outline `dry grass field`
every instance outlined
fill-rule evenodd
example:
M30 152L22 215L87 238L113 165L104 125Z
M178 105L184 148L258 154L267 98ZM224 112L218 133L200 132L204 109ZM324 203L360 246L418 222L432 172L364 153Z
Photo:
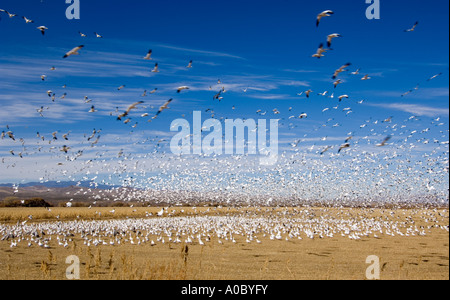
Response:
M35 245L28 247L25 241L12 248L10 240L0 241L0 280L37 279L66 280L66 258L71 255L79 256L81 265L79 278L88 280L107 279L132 280L136 279L153 280L365 280L368 266L366 260L367 256L374 255L380 257L381 280L414 280L449 279L449 256L448 211L443 209L424 210L345 209L243 208L239 209L221 208L169 208L163 217L156 216L160 208L109 208L51 208L51 212L44 208L0 209L0 223L5 226L27 221L26 224L45 224L49 222L67 222L73 220L113 220L147 218L173 218L195 216L210 216L239 215L248 218L295 218L307 212L308 220L314 222L330 218L334 220L376 220L400 225L408 223L420 229L427 234L406 236L385 234L368 234L358 239L336 234L332 237L290 238L285 234L282 239L274 239L257 232L260 243L249 242L244 235L234 235L235 241L220 241L214 236L202 246L197 240L187 244L183 241L178 243L168 242L133 244L128 241L118 245L87 245L81 236L75 235L72 242L66 247L59 246L54 236L46 248ZM136 239L138 235L130 230L129 237ZM155 242L158 236L149 236Z

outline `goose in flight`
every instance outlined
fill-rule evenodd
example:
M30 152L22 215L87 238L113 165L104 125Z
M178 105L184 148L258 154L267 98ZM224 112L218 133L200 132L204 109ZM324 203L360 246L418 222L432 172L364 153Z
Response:
M320 59L320 58L325 56L324 53L325 53L330 49L325 49L323 43L321 43L318 48L316 53L311 56L319 59Z
M124 117L129 115L127 114L129 114L131 110L136 109L139 104L143 104L145 102L143 101L140 101L136 102L132 104L127 108L125 112L120 115L119 115L117 119L120 120Z
M327 17L328 17L334 14L334 12L330 10L326 10L317 15L316 26L317 27L318 27L322 18Z
M412 28L404 30L404 32L413 32L416 28L419 23L418 20L413 26Z
M348 143L344 143L346 144L341 145L338 151L338 153L339 153L343 150L347 148L350 148L351 145Z
M347 68L352 65L350 64L352 63L348 63L342 66L334 72L333 77L332 75L332 79L336 79L338 75L342 72L346 71L346 67Z
M428 81L428 82L444 74L442 73L438 73L440 74L437 74L426 80Z
M157 73L159 72L159 67L158 63L155 63L155 66L154 69L150 72Z
M160 107L155 117L161 114L164 110L169 109L168 105L174 100L172 98L168 100L165 104Z
M95 34L97 38L102 38L104 37L96 32L93 33Z
M391 140L391 138L393 137L389 136L387 137L380 143L375 146L380 147L382 147L386 145L389 140Z
M83 47L84 49L84 45L80 45L80 46L74 48L68 52L62 57L65 58L66 58L73 55L79 55L79 52L78 51L82 49Z
M71 148L65 145L64 144L60 151L66 153L67 154L70 149Z
M12 18L18 15L16 14L14 14L2 9L1 8L0 12L6 12L4 13L8 14L9 17Z
M144 58L146 60L152 60L151 56L152 54L152 50L149 50L147 54Z
M192 68L193 64L193 60L190 60L189 65L188 63L187 68Z
M340 103L344 98L348 99L350 97L347 95L342 95L338 97Z
M327 46L330 47L331 47L331 43L334 38L342 37L341 35L337 33L334 33L327 36Z
M45 35L45 31L49 29L48 28L44 26L40 26L36 28L39 29L41 31L42 35Z
M332 148L331 146L327 146L325 149L320 152L320 155L322 155Z
M87 35L79 31L80 36L82 37L86 37Z
M358 75L360 71L360 69L355 70L357 71L351 72L351 75Z
M25 17L26 16L22 16L22 17L28 25L28 23L34 23L34 21Z
M183 90L187 90L191 89L187 86L181 86L177 88L177 93L179 93Z
M340 79L336 80L333 84L335 89L339 84L343 83L342 82L342 81L343 80Z
M364 81L365 80L369 80L372 78L368 76L370 75L367 74L365 75L363 75L365 76L360 79Z
M305 94L307 98L309 98L311 93L314 91L310 90L312 89L305 91Z
M118 87L117 90L119 90L119 91L123 89L124 87L125 89L125 85L122 85Z

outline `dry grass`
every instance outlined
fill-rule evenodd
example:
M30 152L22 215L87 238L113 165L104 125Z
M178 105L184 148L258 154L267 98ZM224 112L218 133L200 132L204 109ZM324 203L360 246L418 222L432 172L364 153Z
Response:
M449 279L449 234L442 229L432 228L426 236L396 237L383 235L379 238L369 237L358 240L351 240L342 236L332 238L279 241L261 238L262 244L247 243L242 236L236 237L237 243L230 243L219 244L215 239L203 246L196 244L159 244L152 246L148 243L140 245L125 244L117 246L104 245L95 247L85 245L79 237L69 247L65 248L54 245L49 249L32 247L28 248L25 243L11 250L8 242L0 242L0 279L39 279L66 280L65 271L68 266L65 262L66 257L73 255L79 256L81 263L81 279L96 280L236 280L341 280L345 279L364 280L367 266L366 259L369 255L377 255L381 261L381 279L391 280L420 279ZM34 221L53 220L55 213L63 219L78 218L88 219L107 218L144 217L146 212L155 214L161 209L139 208L135 211L131 208L116 209L115 214L107 215L111 208L89 210L80 208L68 209L52 208L51 212L41 209L0 210L0 217L10 214L9 222L15 222L19 219L25 219L32 213ZM216 210L176 208L174 215L205 214L221 214L229 211L225 208ZM399 217L404 211L386 211L378 210L367 212L367 216L381 215L388 219L403 220ZM313 209L316 216L343 213L336 210ZM417 218L417 226L425 225L425 220ZM102 217L95 216L94 211L102 211ZM440 225L448 225L448 213L445 222ZM236 212L244 213L244 210L232 210ZM347 215L354 212L346 211Z

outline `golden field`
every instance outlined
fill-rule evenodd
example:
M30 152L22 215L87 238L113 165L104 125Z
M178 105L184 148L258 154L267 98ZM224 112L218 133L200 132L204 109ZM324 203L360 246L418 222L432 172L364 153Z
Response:
M449 256L448 211L444 209L391 210L385 209L325 208L168 208L165 218L205 215L212 216L239 215L250 219L258 217L294 219L307 211L308 220L314 222L329 218L333 220L376 220L400 225L408 223L425 230L426 235L403 236L383 234L363 236L356 240L337 234L333 237L293 238L273 239L258 233L259 243L247 241L245 236L235 234L235 242L219 240L214 236L204 246L195 241L191 244L166 242L153 245L147 243L137 244L125 243L118 245L87 245L81 236L76 235L67 247L57 246L55 239L50 240L48 249L36 246L29 247L23 242L12 248L9 240L0 241L0 280L41 279L66 280L66 258L71 255L79 256L81 262L80 279L113 279L128 280L133 279L156 280L366 280L367 257L374 254L380 258L381 271L380 280L449 280ZM26 208L0 209L0 224L13 225L18 221L27 223L64 222L72 220L115 220L139 218L156 218L161 208L140 208L61 208ZM136 238L136 232L128 236ZM155 241L158 236L149 236Z

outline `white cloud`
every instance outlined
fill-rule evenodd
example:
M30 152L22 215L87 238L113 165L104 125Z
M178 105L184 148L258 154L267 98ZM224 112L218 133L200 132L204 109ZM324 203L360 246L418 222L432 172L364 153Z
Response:
M388 109L392 109L407 112L419 116L435 117L438 116L445 116L449 115L449 108L439 108L422 105L417 104L399 103L390 103L388 104L366 104L366 105L379 107Z

